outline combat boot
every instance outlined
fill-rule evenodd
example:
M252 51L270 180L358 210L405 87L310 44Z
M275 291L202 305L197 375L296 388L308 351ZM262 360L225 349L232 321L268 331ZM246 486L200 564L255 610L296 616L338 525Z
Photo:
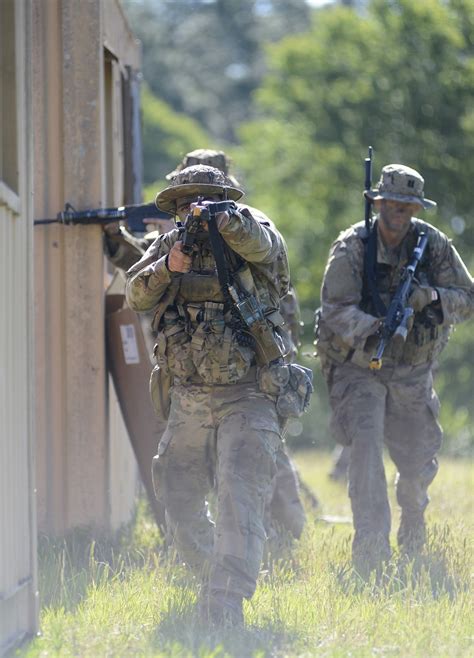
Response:
M199 597L198 608L199 616L202 623L211 626L225 628L244 626L243 607L243 596L238 594L226 592L215 592L211 593L207 587L203 587Z
M413 512L402 511L400 525L398 530L397 537L398 545L401 550L409 555L419 553L422 549L426 541L426 528L423 511Z
M352 547L352 562L354 570L365 580L369 580L374 571L377 578L380 577L391 557L391 551L388 537L378 533L368 533L361 538L360 533L356 533Z

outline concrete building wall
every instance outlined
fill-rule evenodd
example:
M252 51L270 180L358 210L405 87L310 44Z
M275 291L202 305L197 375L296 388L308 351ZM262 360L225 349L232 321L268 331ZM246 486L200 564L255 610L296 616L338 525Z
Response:
M104 530L111 530L130 518L133 509L136 480L136 465L107 373L104 326L104 285L107 275L102 249L102 229L96 225L50 225L35 228L36 379L38 391L36 405L38 454L38 505L40 530L61 535L77 525L92 525ZM52 217L68 203L78 210L124 204L124 126L122 118L122 74L139 68L138 46L128 29L118 2L93 0L33 0L34 87L37 105L34 115L35 180L35 217Z
M57 224L33 227L34 218L54 217L69 202L79 210L138 202L140 171L135 165L137 149L123 110L129 81L135 91L140 52L116 0L0 0L0 275L2 283L0 343L0 656L38 627L36 528L57 536L86 523L102 533L112 531L132 516L137 482L137 468L107 369L105 343L105 287L109 279L102 249L102 229L98 226L66 226ZM129 157L130 144L134 145L133 159Z
M1 0L0 5L0 278L2 282L0 338L0 656L26 635L35 631L37 626L36 538L34 437L34 389L33 366L34 362L33 258L33 211L31 202L32 152L30 114L31 94L30 60L28 46L31 34L29 6L27 0Z

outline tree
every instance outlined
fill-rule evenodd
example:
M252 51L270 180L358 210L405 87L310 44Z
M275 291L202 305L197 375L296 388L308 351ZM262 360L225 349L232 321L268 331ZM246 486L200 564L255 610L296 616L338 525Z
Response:
M238 124L252 116L251 94L259 85L264 72L264 44L291 32L305 29L310 12L304 0L214 0L207 1L191 0L177 0L173 2L162 0L124 0L124 7L134 32L143 44L143 74L154 95L164 100L176 111L187 114L203 125L212 138L222 141L235 140L235 129Z
M260 118L241 127L241 146L233 153L249 183L253 203L268 212L288 239L293 277L311 325L311 311L317 306L319 288L329 247L339 230L363 218L363 162L368 144L375 146L377 176L383 164L399 161L414 167L425 174L427 196L438 200L438 212L425 217L450 235L457 234L457 245L468 265L474 266L474 211L471 198L474 163L472 156L474 141L474 0L426 0L421 4L405 0L374 0L368 13L361 16L349 8L333 7L316 12L310 33L284 39L269 50L269 71L257 96ZM473 412L464 380L474 375L473 346L469 332L462 328L455 348L447 350L440 385L444 403L443 413L457 428L468 413L473 441ZM454 419L457 407L464 411ZM463 374L457 385L460 369Z
M179 161L187 152L203 146L213 147L212 140L198 123L188 116L176 113L172 108L163 101L154 97L145 84L142 90L143 145L144 165L144 181L146 186L153 184L152 189L146 189L145 194L147 199L154 190L166 183L165 175L174 169Z

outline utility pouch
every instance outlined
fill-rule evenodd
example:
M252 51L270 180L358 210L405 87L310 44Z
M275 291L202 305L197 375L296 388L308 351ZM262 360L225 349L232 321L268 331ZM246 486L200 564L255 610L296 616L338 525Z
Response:
M239 345L230 327L223 325L220 331L205 331L205 323L198 327L193 336L191 344L193 360L198 374L206 384L212 385L233 384L238 382L248 373L254 358L254 352L251 348Z
M158 417L167 420L169 416L171 402L170 391L172 383L171 376L169 370L156 365L151 372L149 386L150 394L154 410Z
M154 354L157 364L166 371L169 371L172 378L178 378L183 381L195 374L196 370L192 357L191 340L190 336L185 332L183 327L179 325L165 327L158 335L155 347Z
M313 374L312 370L298 364L280 364L282 363L263 366L259 369L258 378L259 387L262 392L276 397L276 408L279 415L285 418L290 417L299 417L307 410L313 389Z

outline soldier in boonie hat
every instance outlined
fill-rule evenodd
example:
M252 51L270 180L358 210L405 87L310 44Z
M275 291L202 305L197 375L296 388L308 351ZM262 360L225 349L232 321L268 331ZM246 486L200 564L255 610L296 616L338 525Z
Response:
M396 498L401 510L397 539L401 553L413 557L421 551L426 540L425 511L429 503L428 488L438 472L437 453L442 441L442 429L438 422L439 400L433 388L433 369L454 325L473 316L474 285L472 277L448 237L435 227L413 215L421 208L434 208L436 203L424 197L424 179L415 169L399 164L384 166L378 184L364 193L373 203L377 213L370 227L362 220L341 233L332 245L322 284L320 308L317 317L317 350L328 389L331 412L330 425L336 441L351 448L348 478L354 529L352 556L354 568L364 578L381 573L382 566L391 556L391 514L383 457L385 444L397 469ZM370 369L384 326L384 318L392 312L397 303L396 313L408 318L405 335L401 341L389 339L381 369ZM407 267L412 260L422 235L428 244L409 289L406 308L399 300Z
M225 153L226 152L209 149L196 149L186 154L180 164L172 171L166 175L166 180L171 180L184 169L191 166L200 164L210 166L218 169L224 173L229 179L233 186L239 188L240 184L235 177L229 174L230 159L228 157Z
M175 214L177 209L176 202L180 199L188 198L191 200L199 196L213 197L217 196L223 199L236 200L240 199L244 195L244 191L234 186L228 176L217 168L205 165L194 165L181 170L172 180L169 186L162 191L156 196L155 203L158 208L168 213Z
M424 198L424 179L416 170L401 164L390 164L383 167L379 181L374 189L364 192L365 196L373 201L384 199L398 201L406 203L416 203L426 209L431 209L437 206L436 202L429 199Z

